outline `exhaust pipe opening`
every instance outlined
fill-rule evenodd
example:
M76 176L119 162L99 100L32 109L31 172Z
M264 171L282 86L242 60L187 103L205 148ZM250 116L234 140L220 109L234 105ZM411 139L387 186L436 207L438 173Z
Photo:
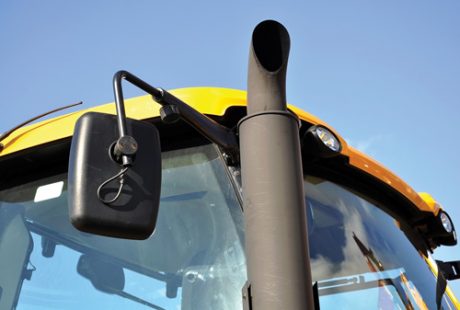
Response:
M266 70L270 72L275 72L281 69L287 62L289 54L290 42L289 35L285 27L281 24L272 20L266 20L257 25L253 33L252 40L253 48L255 56L261 66Z

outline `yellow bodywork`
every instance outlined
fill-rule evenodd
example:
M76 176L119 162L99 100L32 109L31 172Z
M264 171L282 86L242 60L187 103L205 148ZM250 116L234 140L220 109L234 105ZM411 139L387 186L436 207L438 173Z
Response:
M437 265L435 261L431 256L427 257L422 254L421 253L422 258L423 256L424 258L435 277L437 277L438 273L438 269ZM456 296L454 294L450 287L447 285L445 293L447 294L450 299L457 309L460 309L460 303Z
M19 129L2 142L5 148L0 152L1 157L36 146L72 136L75 123L81 115L89 111L115 114L115 105L111 103L100 106L61 116L41 122ZM350 146L348 146L345 140L327 124L314 116L293 106L288 107L297 114L301 120L316 125L320 124L328 128L336 134L342 144L342 154L349 157L349 161L351 165L362 170L386 183L401 193L422 211L432 212L435 216L439 211L439 205L428 203L407 184L393 173L371 158ZM217 88L187 88L172 91L170 92L203 114L222 116L230 106L246 106L246 91ZM147 119L159 116L160 105L153 101L149 95L125 100L127 117L137 119Z

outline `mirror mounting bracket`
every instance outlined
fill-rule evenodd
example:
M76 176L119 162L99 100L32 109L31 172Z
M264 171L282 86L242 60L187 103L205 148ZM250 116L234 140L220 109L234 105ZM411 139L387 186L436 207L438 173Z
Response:
M234 163L239 162L239 149L238 140L234 131L216 122L197 111L181 100L165 90L161 88L154 87L150 85L136 76L126 71L122 70L115 73L113 80L115 100L117 109L119 130L120 139L126 134L124 102L122 87L122 81L123 79L143 90L152 96L153 99L163 107L160 110L162 121L169 123L176 121L181 118L209 140L218 145L231 157Z

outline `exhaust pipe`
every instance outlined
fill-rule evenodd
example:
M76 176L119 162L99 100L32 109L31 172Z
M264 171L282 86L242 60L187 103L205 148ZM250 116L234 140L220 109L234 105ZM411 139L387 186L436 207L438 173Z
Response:
M287 110L285 83L290 44L289 34L282 24L270 20L259 23L253 32L249 60L247 101L247 116L239 122L242 187L243 188L249 287L244 296L248 296L253 310L287 309L314 309L314 303L308 246L307 229L298 118Z

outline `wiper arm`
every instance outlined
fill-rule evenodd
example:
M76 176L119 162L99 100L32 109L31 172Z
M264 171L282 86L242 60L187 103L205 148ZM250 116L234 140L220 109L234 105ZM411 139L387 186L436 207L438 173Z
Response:
M375 255L372 248L365 246L363 242L358 238L353 231L353 238L358 247L365 258L366 258L368 267L371 272L385 272L386 270L381 262ZM396 279L385 279L376 281L386 285L391 285L395 288L397 293L407 309L414 309L414 308L402 285L401 284L401 280Z
M375 272L380 271L384 271L385 269L383 265L380 260L377 259L373 252L371 248L366 247L362 241L358 238L354 232L353 233L353 238L358 247L363 255L368 260L368 264L370 271Z
M1 142L14 132L20 128L36 120L44 117L50 114L66 109L82 104L82 101L75 103L58 108L39 115L32 118L24 122L5 132L1 134L0 135L0 152L4 149L5 145Z
M319 290L318 292L320 296L334 295L340 293L352 292L375 288L382 288L386 286L392 286L395 290L398 297L406 309L414 309L411 301L407 295L401 283L403 281L398 277L393 278L387 274L387 278L383 278L368 280L363 274L349 277L330 280L320 281L318 283Z

